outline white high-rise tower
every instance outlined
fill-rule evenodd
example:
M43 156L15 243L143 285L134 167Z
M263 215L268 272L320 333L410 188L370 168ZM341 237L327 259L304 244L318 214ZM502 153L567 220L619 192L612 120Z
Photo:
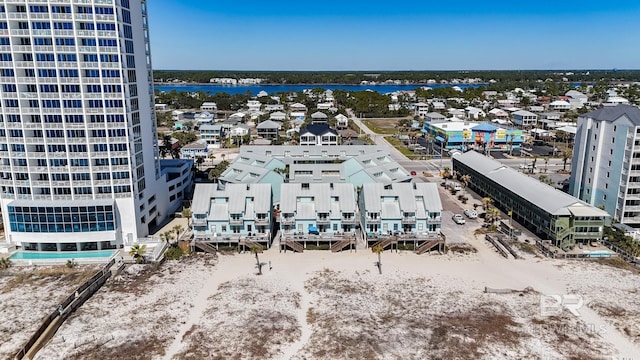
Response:
M47 251L87 250L111 248L148 234L148 230L174 210L167 193L167 177L158 159L146 4L146 0L1 0L0 5L0 183L2 211L7 240L22 245L24 249Z

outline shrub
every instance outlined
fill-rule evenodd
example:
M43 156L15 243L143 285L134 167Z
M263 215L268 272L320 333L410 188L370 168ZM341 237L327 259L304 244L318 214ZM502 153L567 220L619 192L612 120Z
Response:
M166 259L171 260L176 260L180 259L183 255L184 253L182 249L178 247L171 247L165 251L164 255Z
M76 267L77 266L77 262L73 259L68 259L66 263L66 267L71 269Z
M398 244L397 247L398 250L406 250L413 251L415 249L414 244L405 244L407 245L402 244Z

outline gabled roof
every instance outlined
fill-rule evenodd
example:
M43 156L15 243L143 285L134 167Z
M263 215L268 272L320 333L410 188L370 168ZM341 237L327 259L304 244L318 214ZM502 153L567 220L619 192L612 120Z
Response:
M640 126L640 108L631 105L625 104L621 104L616 106L610 107L603 107L599 109L585 114L580 117L591 118L600 121L614 122L621 117L626 116L635 126Z
M331 129L327 124L310 124L305 128L301 129L300 134L308 133L307 132L317 136L322 135L329 133L333 134L337 136L338 134L335 130Z
M325 113L318 111L319 112L314 112L311 116L312 119L327 119L328 117Z
M256 126L256 129L280 129L281 127L281 123L275 121L269 120L267 120L260 123Z
M536 116L537 118L537 114L524 110L519 110L512 113L513 115L526 116Z

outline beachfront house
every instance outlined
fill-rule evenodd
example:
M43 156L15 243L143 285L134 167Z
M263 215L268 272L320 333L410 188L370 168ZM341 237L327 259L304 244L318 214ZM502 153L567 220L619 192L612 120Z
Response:
M391 184L375 183L363 184L359 196L360 222L369 244L378 242L381 236L395 235L399 239L419 247L423 242L439 238L441 231L441 216L443 210L436 183L395 183Z
M337 129L347 129L348 127L348 117L342 114L339 114L335 116L336 124Z
M227 184L223 189L219 189L217 184L196 184L192 206L192 225L195 240L208 242L216 246L226 246L249 245L253 243L258 243L266 247L270 246L272 226L272 215L271 186L267 184Z
M357 209L354 185L347 183L288 183L283 185L279 207L280 213L279 219L280 229L283 234L306 234L333 235L339 233L355 233L357 220Z

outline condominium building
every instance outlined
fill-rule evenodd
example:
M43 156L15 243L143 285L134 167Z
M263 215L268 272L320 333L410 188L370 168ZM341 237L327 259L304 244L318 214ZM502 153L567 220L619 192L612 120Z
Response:
M611 107L604 107L580 116L576 134L569 193L595 206L603 207L609 214L621 223L635 227L640 227L640 109L634 106L624 104Z
M176 163L163 169L158 158L146 0L140 0L28 0L2 0L0 4L0 199L7 240L32 250L82 250L112 248L145 235L181 204L181 197L170 202L166 187L168 181L182 189L192 176Z
M452 157L453 168L459 175L470 175L469 187L481 196L490 198L494 201L494 205L506 213L510 213L512 218L528 228L544 240L549 240L556 246L564 248L573 246L577 243L588 243L595 240L600 240L603 235L603 227L610 224L610 218L607 213L578 199L541 182L499 162L474 151L459 153Z

